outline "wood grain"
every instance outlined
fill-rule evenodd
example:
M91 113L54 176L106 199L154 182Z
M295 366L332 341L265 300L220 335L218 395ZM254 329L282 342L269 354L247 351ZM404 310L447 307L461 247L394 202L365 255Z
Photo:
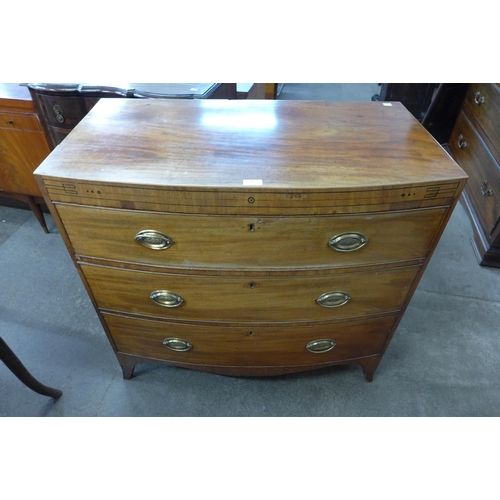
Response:
M33 174L34 170L40 165L50 152L39 122L31 102L22 92L27 89L18 86L3 84L0 88L0 191L16 194L41 197L40 189Z
M368 273L354 273L322 277L288 277L255 279L239 277L184 276L126 270L89 265L80 265L99 308L181 320L195 319L200 321L243 322L259 323L271 321L290 322L326 321L398 311L402 306L419 268L412 267ZM344 291L352 297L344 307L326 308L315 303L319 296L330 291ZM184 300L183 304L175 308L160 307L150 299L150 294L157 290L166 290L179 294Z
M110 330L119 352L130 353L151 358L195 364L246 366L279 366L302 365L343 361L379 354L394 322L394 316L387 316L362 323L358 322L347 322L309 327L278 328L272 325L244 327L213 326L207 325L171 323L126 317L105 313L104 318ZM162 341L168 337L180 338L190 342L194 347L188 352L175 352L163 346ZM325 338L334 340L337 344L332 350L324 353L311 353L305 347L311 341Z
M450 138L449 148L451 152L469 176L467 190L477 212L480 216L485 230L489 232L494 228L500 216L500 193L498 189L500 185L500 171L490 151L481 139L478 133L465 114L461 111ZM495 191L491 197L482 193L488 189ZM465 142L467 146L460 148L458 144ZM483 186L485 179L487 184ZM462 138L459 142L460 135Z
M299 217L243 217L182 215L126 210L115 210L57 204L57 210L66 228L76 255L161 266L220 268L288 269L293 268L340 267L421 259L426 256L434 237L446 213L445 208L345 216ZM350 252L333 251L328 245L329 240L338 234L353 231L360 232L368 238L368 242L363 248ZM137 243L134 238L141 230L153 229L169 236L175 242L171 248L159 251L149 249Z
M100 101L36 171L40 186L97 311L127 379L138 362L155 360L180 366L233 375L274 375L351 362L361 365L370 382L466 183L467 176L401 104L274 101L146 101L120 99ZM362 232L369 239L366 247L351 253L338 253L328 247L329 238L346 231ZM143 248L133 238L145 229L160 231L174 240L172 247L161 252ZM155 304L149 295L159 289L179 294L184 302L171 309ZM320 295L335 291L350 295L346 305L325 309L317 301ZM306 343L328 337L338 343L334 349L320 355L306 351ZM166 349L161 342L170 335L193 343L193 348L184 354Z
M101 100L37 171L38 175L126 185L197 187L206 190L216 188L242 188L244 181L262 181L262 186L252 187L257 192L271 188L321 190L326 188L351 189L422 184L465 179L464 174L420 124L398 102L386 107L381 102L363 103L238 100L156 100L108 99Z
M463 106L464 112L470 117L487 146L495 158L496 162L500 164L500 128L499 124L500 108L500 85L491 83L485 84L474 83L469 85ZM484 98L484 102L480 101Z

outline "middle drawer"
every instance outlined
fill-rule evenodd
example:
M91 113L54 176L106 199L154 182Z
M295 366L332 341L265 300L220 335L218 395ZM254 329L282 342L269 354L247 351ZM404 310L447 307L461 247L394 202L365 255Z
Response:
M358 215L340 215L309 217L265 217L184 215L87 207L58 204L57 209L77 255L160 266L187 267L235 268L340 267L420 259L425 257L446 212L446 208L422 209ZM149 236L143 233L149 229Z
M128 270L85 264L80 265L99 308L104 309L173 319L236 322L253 322L326 321L334 319L364 316L400 310L420 267L414 266L368 273L349 273L323 276L293 276L257 278L217 276L182 275Z

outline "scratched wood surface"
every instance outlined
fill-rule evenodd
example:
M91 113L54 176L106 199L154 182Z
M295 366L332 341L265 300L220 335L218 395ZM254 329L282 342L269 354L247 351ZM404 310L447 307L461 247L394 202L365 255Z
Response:
M129 185L236 188L248 185L257 190L269 188L293 189L353 188L436 182L465 179L464 173L449 156L401 104L376 102L359 103L326 101L212 100L160 100L102 99L40 167L36 173L45 176Z

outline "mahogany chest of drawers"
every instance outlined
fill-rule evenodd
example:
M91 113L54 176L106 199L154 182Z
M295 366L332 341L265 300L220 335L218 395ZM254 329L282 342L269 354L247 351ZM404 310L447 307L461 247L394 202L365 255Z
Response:
M469 176L469 181L463 193L463 198L471 219L474 232L472 244L481 265L500 267L500 85L492 83L482 84L475 83L469 85L462 107L449 140L448 145L453 157Z
M468 177L401 104L286 101L231 101L101 100L35 173L43 192L127 379L138 362L159 362L227 375L276 375L347 363L359 364L370 381L407 306Z

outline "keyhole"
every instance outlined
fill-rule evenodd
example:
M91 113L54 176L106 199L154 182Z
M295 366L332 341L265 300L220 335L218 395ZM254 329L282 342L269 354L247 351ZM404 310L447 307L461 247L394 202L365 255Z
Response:
M255 224L253 223L249 224L248 223L248 227L250 232L254 232L255 230Z
M254 282L250 282L249 285L250 288L252 289L256 287L257 285L258 284Z

